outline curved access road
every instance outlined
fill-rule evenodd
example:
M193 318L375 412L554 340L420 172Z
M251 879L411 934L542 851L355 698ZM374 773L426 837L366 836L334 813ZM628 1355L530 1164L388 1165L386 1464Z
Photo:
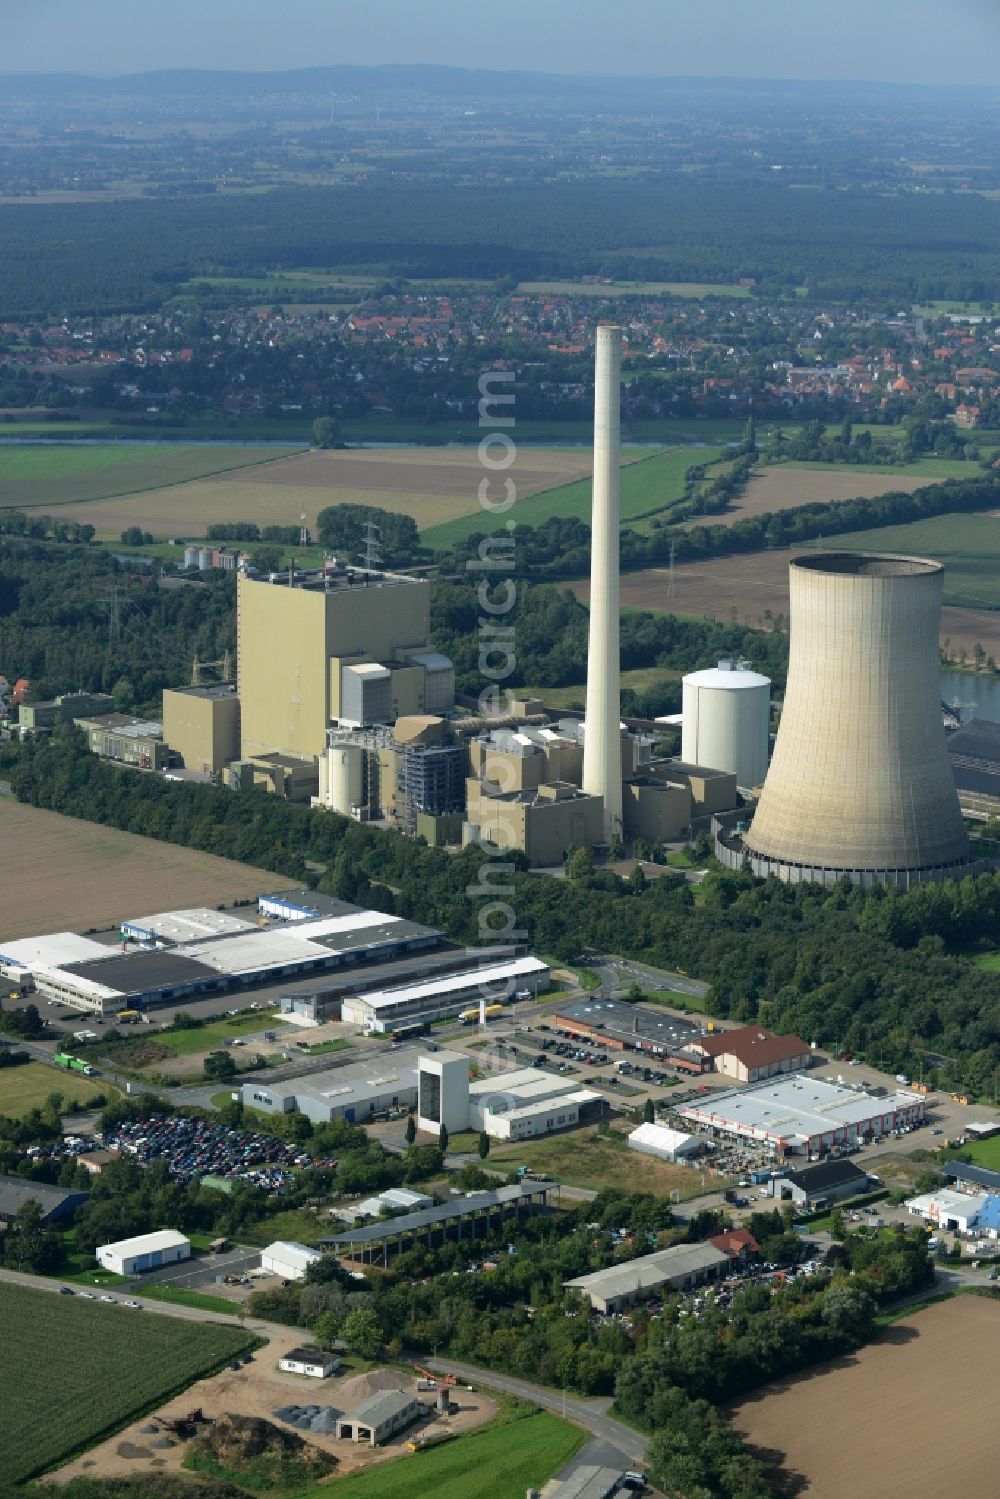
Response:
M561 1392L475 1366L440 1358L422 1358L421 1362L434 1371L453 1374L467 1383L489 1389L533 1403L579 1426L615 1448L634 1464L641 1467L645 1460L648 1443L645 1435L606 1414L611 1402L608 1398L586 1400L569 1396Z

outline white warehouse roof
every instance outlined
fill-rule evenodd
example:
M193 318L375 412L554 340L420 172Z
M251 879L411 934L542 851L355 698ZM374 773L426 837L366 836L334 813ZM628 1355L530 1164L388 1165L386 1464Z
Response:
M377 1011L422 998L467 990L474 984L498 984L504 980L547 971L547 965L534 957L523 957L490 967L472 968L461 973L389 990L352 996L353 1002L366 1005Z
M205 907L199 907L158 913L121 922L121 930L151 940L159 939L177 943L198 941L206 938L235 934L250 929L254 924L245 919Z
M114 956L120 949L117 945L109 946L71 932L64 931L12 941L0 944L0 963L31 969L41 966L56 967L93 958Z
M260 972L293 964L320 961L330 962L333 955L330 949L299 936L301 925L296 931L281 928L243 933L206 942L185 943L174 950L179 954L194 959L224 974L231 975Z
M189 1246L189 1239L184 1235L176 1231L162 1230L99 1246L98 1253L111 1252L123 1259L167 1249Z
M678 1245L571 1279L563 1283L566 1288L575 1289L603 1300L635 1295L644 1290L653 1290L676 1277L685 1278L728 1262L728 1256L708 1243Z
M891 1117L898 1111L922 1105L922 1096L900 1091L880 1098L803 1074L790 1074L738 1090L729 1090L696 1104L682 1105L678 1111L681 1118L704 1128L714 1128L757 1137L802 1141L846 1127L858 1127L870 1120Z

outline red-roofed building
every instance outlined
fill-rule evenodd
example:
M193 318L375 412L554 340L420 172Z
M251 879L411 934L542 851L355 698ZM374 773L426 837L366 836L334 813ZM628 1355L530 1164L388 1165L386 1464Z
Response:
M760 1254L760 1247L752 1234L745 1228L735 1228L708 1238L708 1243L727 1255L735 1262L744 1263Z
M795 1036L776 1036L755 1026L746 1026L699 1037L683 1050L711 1059L713 1070L738 1082L749 1083L761 1081L776 1074L805 1069L810 1065L811 1051L807 1043Z

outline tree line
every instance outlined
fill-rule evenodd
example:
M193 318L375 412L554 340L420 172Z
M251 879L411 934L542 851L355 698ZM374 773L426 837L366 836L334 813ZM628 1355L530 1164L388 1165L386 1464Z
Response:
M834 887L794 886L742 872L711 871L700 887L698 903L683 876L625 880L586 861L573 861L568 881L528 873L520 854L504 855L501 882L529 945L566 961L578 955L582 945L696 973L710 984L713 1012L867 1056L890 1071L924 1072L925 1080L972 1095L989 1097L1000 1082L1000 978L974 965L976 948L991 950L1000 917L1000 873L990 872L902 892L858 889L845 880ZM108 765L89 754L76 730L1 749L0 766L20 801L258 865L339 897L438 927L460 944L479 944L480 893L496 852L476 845L450 855L389 832L253 791L173 783Z

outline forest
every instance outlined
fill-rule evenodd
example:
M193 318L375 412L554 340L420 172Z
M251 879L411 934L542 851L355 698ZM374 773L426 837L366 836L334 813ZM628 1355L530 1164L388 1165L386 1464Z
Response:
M796 191L769 183L699 184L683 173L654 173L628 180L613 177L514 186L453 183L445 178L419 186L389 179L335 188L281 187L248 197L195 196L93 203L0 206L0 259L4 265L6 316L154 309L197 276L253 274L281 267L375 267L393 276L539 279L595 274L630 279L728 283L749 277L770 294L807 286L811 297L898 306L932 298L1000 299L1000 275L994 250L1000 229L1000 203L974 194L882 194L861 189Z
M456 943L480 944L479 898L499 885L532 949L567 961L585 946L696 974L710 984L712 1012L746 1023L755 1022L845 1052L866 1056L885 1071L906 1071L951 1091L989 1098L1000 1084L1000 977L973 964L976 949L991 950L1000 917L1000 873L991 872L899 893L882 889L864 892L844 881L833 887L791 886L739 872L710 871L696 897L681 874L647 882L640 871L624 880L574 851L566 881L527 873L522 856L475 844L453 855L328 812L290 804L260 792L172 783L105 764L89 754L77 730L0 750L0 770L22 802L250 863L308 884L318 881L313 864L325 866L318 888L336 896L444 929Z
M0 671L10 679L29 677L39 699L74 690L112 692L123 711L139 708L159 714L162 688L189 683L193 658L216 660L235 648L235 576L217 573L209 581L161 587L156 565L147 569L121 564L108 552L43 543L9 541L0 547Z

